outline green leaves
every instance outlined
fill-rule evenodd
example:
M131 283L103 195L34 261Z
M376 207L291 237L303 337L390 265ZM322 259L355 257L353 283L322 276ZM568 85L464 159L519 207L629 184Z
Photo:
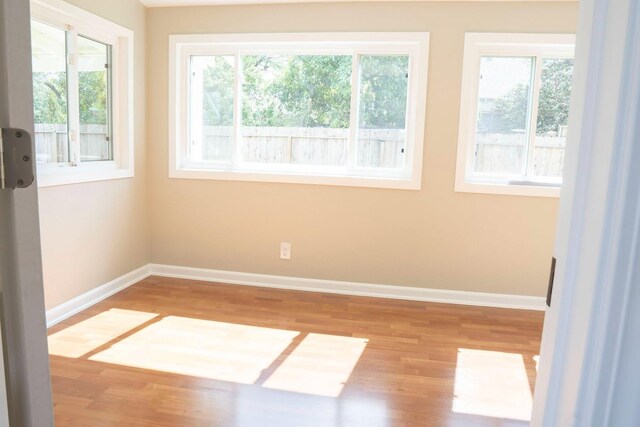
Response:
M67 123L68 106L66 73L62 72L51 73L41 72L34 72L33 76L34 108L35 122L47 124ZM106 72L102 71L79 72L80 124L107 124L107 93Z
M79 78L80 124L100 124L102 125L107 123L107 75L106 71L79 72Z
M243 56L244 83L243 88L243 126L314 127L346 128L349 126L351 89L350 81L352 57L343 55L327 56L308 56Z
M297 55L289 56L247 55L242 57L242 125L247 126L348 128L350 123L352 87L351 78L353 57L349 55ZM360 60L360 125L364 128L376 128L397 129L404 128L406 111L408 56L362 56ZM233 122L234 66L218 55L204 71L204 124L208 126L231 126Z
M233 94L234 72L233 65L223 57L219 56L212 57L213 65L204 69L203 76L203 115L204 125L209 126L233 126Z
M500 98L495 98L495 111L500 115L503 128L507 131L520 130L524 131L529 113L530 95L530 85L519 83L505 96Z
M559 132L559 126L567 124L568 119L573 67L573 60L568 58L544 58L542 64L542 70L540 90L538 104L538 114L536 128L536 134L542 134L549 132ZM516 129L522 127L522 123L526 123L526 118L529 113L529 85L519 84L505 96L495 100L495 111L501 115L505 129Z
M67 123L67 87L66 74L62 72L55 73L35 72L33 76L34 106L35 123L53 124L58 123Z
M539 134L551 131L558 132L558 126L567 124L568 120L570 96L571 90L573 67L573 60L565 58L543 59L543 67L541 79L541 84L539 100L539 110L537 122L537 133Z
M362 56L360 66L361 77L360 82L360 107L359 124L362 129L405 129L408 76L408 56Z

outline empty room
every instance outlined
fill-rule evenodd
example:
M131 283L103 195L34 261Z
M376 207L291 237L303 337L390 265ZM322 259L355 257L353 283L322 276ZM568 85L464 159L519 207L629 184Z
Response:
M638 176L631 172L639 155L640 67L640 6L631 0L467 1L129 0L1 0L0 33L0 142L1 326L0 426L281 426L632 426L640 417L634 401L638 314L627 308L638 299Z

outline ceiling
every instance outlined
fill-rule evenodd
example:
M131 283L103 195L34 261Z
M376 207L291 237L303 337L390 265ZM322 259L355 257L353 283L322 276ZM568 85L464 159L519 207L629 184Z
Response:
M323 3L346 2L351 2L355 1L360 2L398 1L488 1L486 0L140 0L146 7L162 7L185 6L227 5L260 4L272 4L295 3ZM579 0L526 0L529 1L554 1L558 2L575 1ZM523 1L521 0L487 0L490 1Z

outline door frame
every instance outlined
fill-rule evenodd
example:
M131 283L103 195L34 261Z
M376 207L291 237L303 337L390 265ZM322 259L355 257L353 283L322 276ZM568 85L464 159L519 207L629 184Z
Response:
M565 170L554 255L558 260L552 302L545 319L538 376L535 393L531 426L580 426L631 425L640 418L640 409L634 401L640 394L640 371L631 363L640 359L640 313L631 308L640 306L640 231L640 175L637 171L640 163L640 3L636 0L581 0L568 140L565 161Z
M574 83L565 168L555 253L558 260L552 304L546 316L532 422L533 426L581 425L622 425L640 414L628 397L638 395L640 370L632 368L640 349L640 340L634 328L640 324L640 311L628 309L640 304L640 271L640 175L634 172L634 166L640 164L640 7L635 0L581 0ZM2 287L1 318L9 414L12 425L30 427L53 425L39 231L37 188L35 182L28 189L0 190L0 203L3 207L0 235L3 246L0 250L0 283ZM21 128L33 133L29 11L29 0L0 0L0 126Z
M44 427L53 425L52 398L47 343L39 221L37 185L35 181L27 189L0 189L0 283L1 289L0 316L5 380L10 426ZM24 129L32 135L34 131L32 83L31 72L30 7L29 0L0 0L0 127Z

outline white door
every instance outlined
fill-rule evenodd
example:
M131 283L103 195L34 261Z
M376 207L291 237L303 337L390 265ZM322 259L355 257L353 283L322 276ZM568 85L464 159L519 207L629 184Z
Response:
M580 19L576 50L574 79L563 187L560 208L555 254L558 260L551 307L546 314L531 426L536 427L640 426L640 309L640 132L640 0L580 0Z
M0 426L8 425L8 419L12 427L44 427L53 425L51 390L48 360L38 213L37 187L27 176L33 176L33 165L30 158L18 150L24 150L23 144L33 135L33 110L31 72L30 24L29 0L0 0L0 126L3 130L4 173L0 175L0 321L2 337L3 369L0 378L2 391L0 395ZM28 187L11 189L1 187L13 185ZM22 131L9 131L12 127ZM25 165L31 169L24 172Z

